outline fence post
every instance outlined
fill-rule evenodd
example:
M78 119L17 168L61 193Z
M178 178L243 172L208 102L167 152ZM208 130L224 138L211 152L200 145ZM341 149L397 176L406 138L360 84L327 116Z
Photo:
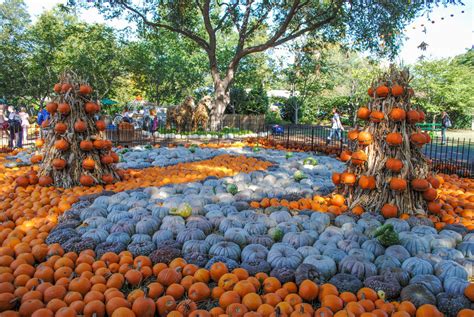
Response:
M314 126L311 126L311 151L314 151Z
M288 125L287 132L287 144L286 148L288 149L289 148L290 130L290 125Z

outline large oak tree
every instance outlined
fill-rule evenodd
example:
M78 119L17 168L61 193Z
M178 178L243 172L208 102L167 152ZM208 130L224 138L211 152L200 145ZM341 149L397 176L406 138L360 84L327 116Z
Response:
M302 36L314 36L325 39L343 38L352 42L355 47L381 53L394 52L399 43L400 33L407 23L424 10L429 10L432 5L440 3L446 4L460 2L456 0L429 0L425 1L389 0L218 0L88 0L88 5L93 4L109 18L124 16L136 21L143 27L148 27L162 29L177 33L194 42L207 54L214 87L215 101L211 112L215 123L219 122L230 99L229 90L233 82L240 63L246 56L282 45ZM218 42L220 33L233 31L238 31L238 39L235 44L234 52L228 60L218 60L218 50L227 43ZM74 5L81 1L69 0L70 5Z

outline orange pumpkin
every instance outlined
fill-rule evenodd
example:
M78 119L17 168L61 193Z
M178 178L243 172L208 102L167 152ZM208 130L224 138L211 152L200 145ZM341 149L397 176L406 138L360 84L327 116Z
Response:
M406 190L407 186L407 181L401 178L400 178L392 177L389 183L390 190L391 189L395 191L402 191Z
M381 85L377 87L375 92L378 97L387 97L390 91L390 90L387 86L383 85Z
M395 108L392 109L389 114L390 119L396 122L404 121L406 118L406 111L400 108L395 107Z
M382 215L386 218L392 218L397 217L398 213L398 208L396 205L390 204L384 204L384 205L381 210Z
M357 118L361 119L362 120L368 120L370 116L371 112L367 107L360 107L357 112Z
M81 120L77 120L74 125L74 128L75 132L81 133L85 131L86 131L87 127L87 123Z
M58 112L64 115L66 115L70 113L71 109L68 103L60 103L57 108Z
M391 146L398 146L402 144L403 140L403 138L401 134L397 132L387 133L386 140L387 144Z

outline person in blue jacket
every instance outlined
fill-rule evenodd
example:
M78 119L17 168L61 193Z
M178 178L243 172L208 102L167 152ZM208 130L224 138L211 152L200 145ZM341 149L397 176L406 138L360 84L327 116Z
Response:
M43 108L43 109L39 111L37 118L37 122L40 127L41 135L41 137L44 137L45 132L43 128L41 128L42 123L48 119L49 119L49 112L45 109L47 108Z

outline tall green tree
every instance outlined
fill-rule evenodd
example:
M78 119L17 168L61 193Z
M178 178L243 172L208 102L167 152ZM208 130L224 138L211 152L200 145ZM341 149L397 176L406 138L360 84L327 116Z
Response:
M354 45L359 48L382 52L394 52L399 43L399 31L421 11L426 9L428 5L441 2L459 2L455 0L434 0L429 2L396 0L374 0L368 6L365 0L346 1L342 0L291 0L244 1L184 0L171 1L153 0L141 2L137 6L136 2L124 0L110 0L105 3L101 1L92 1L98 9L109 17L125 15L146 27L165 30L179 34L198 45L207 54L208 64L214 87L215 99L213 107L214 122L219 123L230 99L229 90L234 80L240 64L245 57L289 42L301 36L315 36L319 38L331 38L343 36L356 40ZM234 44L233 54L226 60L218 60L218 52L223 46L221 34L229 33L232 29L238 31L238 39ZM80 1L69 0L70 4L74 5ZM256 35L263 35L262 39L256 40Z
M198 49L194 43L184 40L176 34L165 32L159 32L159 34L143 34L139 39L128 44L125 50L125 57L124 64L127 70L131 75L136 84L136 89L143 91L146 98L159 104L166 103L176 104L181 102L186 95L192 95L194 90L198 88L204 84L207 75L205 63L205 57Z
M474 73L474 49L467 52L454 58L418 62L414 67L414 79L412 83L415 91L415 102L423 108L432 120L440 122L441 118L441 111L447 111L450 115L454 126L460 128L470 126L474 112L474 78L472 74Z
M5 0L0 3L0 98L4 98L12 102L18 101L19 98L24 95L24 81L27 76L25 57L28 51L27 48L26 34L28 26L30 22L30 18L23 0Z
M28 54L25 59L27 65L27 69L25 81L25 87L28 92L28 97L38 102L41 109L46 99L51 95L53 85L57 82L60 72L64 70L64 65L62 65L58 59L64 46L64 43L69 36L74 36L71 29L73 25L78 23L77 18L56 8L52 10L44 12L33 25L29 26L27 33Z

